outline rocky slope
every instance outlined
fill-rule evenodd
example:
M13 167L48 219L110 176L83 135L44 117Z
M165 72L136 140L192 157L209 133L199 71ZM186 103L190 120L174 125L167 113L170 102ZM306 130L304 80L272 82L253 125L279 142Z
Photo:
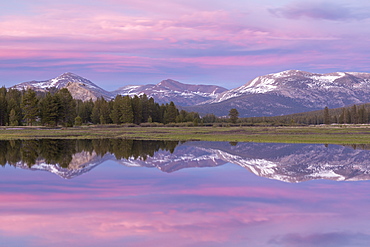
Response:
M141 86L126 86L112 92L113 94L128 95L132 96L145 94L150 97L154 98L156 102L161 103L168 103L172 101L179 106L189 106L198 104L208 100L214 99L223 92L227 91L227 89L218 86L210 85L197 85L185 84L169 79L162 81L155 85L150 84Z
M216 98L202 103L189 109L203 113L208 113L219 112L219 115L227 115L230 108L237 108L241 117L256 116L265 116L282 115L322 109L326 106L330 108L334 108L370 102L370 73L341 72L326 74L318 74L295 70L289 70L278 73L258 77L252 80L240 87L222 93Z
M32 89L38 91L46 91L52 88L60 89L63 88L67 88L72 94L73 98L83 100L83 101L92 99L94 101L98 98L103 97L109 99L114 97L113 94L101 88L89 80L79 76L72 73L65 73L53 79L42 81L34 81L24 82L16 85L11 88L21 90Z

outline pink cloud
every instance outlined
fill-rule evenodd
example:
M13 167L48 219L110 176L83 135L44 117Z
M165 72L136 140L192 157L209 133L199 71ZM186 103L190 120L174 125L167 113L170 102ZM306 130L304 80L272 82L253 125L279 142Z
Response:
M323 20L335 20L342 9L320 7L322 15L316 18L311 10L318 4L310 4L306 10L299 4L282 5L274 2L277 7L267 7L266 3L248 3L213 1L163 1L154 4L145 0L136 1L130 0L89 1L82 0L77 3L68 1L61 3L44 2L42 6L31 2L24 11L10 12L0 18L0 62L9 78L15 78L8 69L19 69L28 73L36 68L59 72L59 68L101 74L115 73L112 77L121 76L126 73L135 74L135 79L143 75L147 78L153 75L170 76L173 71L176 78L190 78L194 81L200 78L210 81L222 76L219 71L226 66L229 74L224 77L236 79L231 73L236 73L238 80L245 74L245 69L255 71L257 66L267 73L276 72L280 69L315 69L328 70L340 68L351 70L367 70L367 47L364 41L368 39L366 28L369 20L362 18L362 24L358 25L352 15L358 14L358 8L350 8L348 20L354 20L337 26L336 22ZM290 13L296 19L279 18ZM269 12L269 8L276 10L274 15ZM338 14L331 18L329 14Z

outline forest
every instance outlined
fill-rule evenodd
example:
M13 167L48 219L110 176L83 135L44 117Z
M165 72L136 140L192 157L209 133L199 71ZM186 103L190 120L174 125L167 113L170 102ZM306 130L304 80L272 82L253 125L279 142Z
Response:
M291 125L305 125L338 124L370 124L370 103L366 104L356 105L345 107L330 109L326 106L324 109L315 111L300 113L293 114L281 116L267 117L254 117L239 119L239 122L248 125L274 125L278 126Z
M163 123L161 124L188 122L198 123L200 118L198 113L179 110L173 102L161 105L155 102L153 98L148 98L145 94L133 97L117 95L114 99L108 101L104 98L100 98L93 102L92 100L88 101L75 100L67 89L55 90L50 90L47 92L39 92L29 89L25 91L20 91L13 89L7 89L3 86L0 90L0 126L15 126L28 125L26 126L40 125L53 127L58 125L70 127L86 124L134 124L138 125L144 123Z
M231 109L228 116L219 117L212 113L201 116L196 112L190 112L179 109L172 101L165 104L159 104L144 94L139 96L126 96L118 95L110 101L100 97L95 101L83 101L74 99L68 90L64 88L59 90L51 89L46 92L40 92L29 89L24 91L2 87L0 91L0 126L46 126L50 127L61 126L69 127L93 124L118 124L149 126L159 126L156 124L165 124L169 126L196 126L200 125L213 126L238 125L242 126L264 125L275 126L298 125L341 124L370 124L370 104L354 105L346 107L331 109L327 107L321 110L280 116L239 118L239 114L236 108Z

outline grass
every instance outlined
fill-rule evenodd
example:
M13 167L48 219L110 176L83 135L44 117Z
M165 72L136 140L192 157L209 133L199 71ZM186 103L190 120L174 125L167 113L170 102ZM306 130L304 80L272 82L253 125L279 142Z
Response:
M75 128L69 128L51 129L35 127L27 127L13 128L9 127L0 129L0 139L4 140L25 139L41 139L45 138L62 139L90 139L113 138L135 139L156 140L165 140L188 141L192 140L207 141L246 142L268 142L291 143L313 143L336 144L370 144L370 125L334 126L281 127L136 127L112 126L108 125L106 126L94 126Z

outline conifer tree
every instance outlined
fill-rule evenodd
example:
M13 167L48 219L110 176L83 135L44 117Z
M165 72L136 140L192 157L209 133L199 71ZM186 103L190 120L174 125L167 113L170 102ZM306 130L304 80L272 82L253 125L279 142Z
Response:
M22 99L22 103L21 105L23 112L25 122L26 120L27 125L32 126L33 122L35 122L37 118L38 114L38 99L37 99L35 91L28 89L24 94Z
M1 87L3 88L0 88L0 125L2 126L7 125L8 119L8 106L6 98L7 91L5 87Z
M329 110L328 107L325 107L324 110L324 124L326 124L326 125L330 124L331 121L330 120Z
M133 116L133 121L135 124L139 124L141 123L143 118L142 113L143 108L141 98L139 98L136 94L131 100L132 104Z
M179 114L179 112L172 100L169 105L168 103L165 108L164 117L164 123L169 123L176 122L176 119Z
M146 94L144 94L140 96L141 106L142 118L142 122L148 122L149 114L149 100Z
M9 118L9 124L11 125L17 123L16 125L20 125L22 120L22 116L21 103L22 96L21 92L15 89L9 89L6 95L7 104L8 108ZM10 115L12 110L14 110L14 112L12 114L12 120L10 120ZM12 123L12 124L10 123L11 121Z
M235 124L236 123L238 119L239 113L237 110L237 109L234 108L230 110L229 113L229 118L231 122Z
M66 126L73 126L76 115L76 103L68 89L64 88L60 90L55 94L55 98L56 96L59 103L59 109L58 114L59 114L58 118L61 123Z
M124 96L122 100L121 112L121 116L120 117L121 123L133 123L134 119L134 115L132 105L131 98L128 96Z
M121 118L122 114L123 96L119 95L117 95L114 100L112 104L112 110L110 116L114 124L120 124L122 123Z
M354 124L358 124L358 115L357 106L355 105L354 104L351 108L351 123Z
M55 95L50 95L52 94L48 92L44 98L40 100L40 115L42 124L50 126L57 126L59 121L60 111L61 107L60 106L59 98Z
M11 109L9 116L9 125L12 126L17 126L19 125L18 118L18 117L15 110L13 109Z

